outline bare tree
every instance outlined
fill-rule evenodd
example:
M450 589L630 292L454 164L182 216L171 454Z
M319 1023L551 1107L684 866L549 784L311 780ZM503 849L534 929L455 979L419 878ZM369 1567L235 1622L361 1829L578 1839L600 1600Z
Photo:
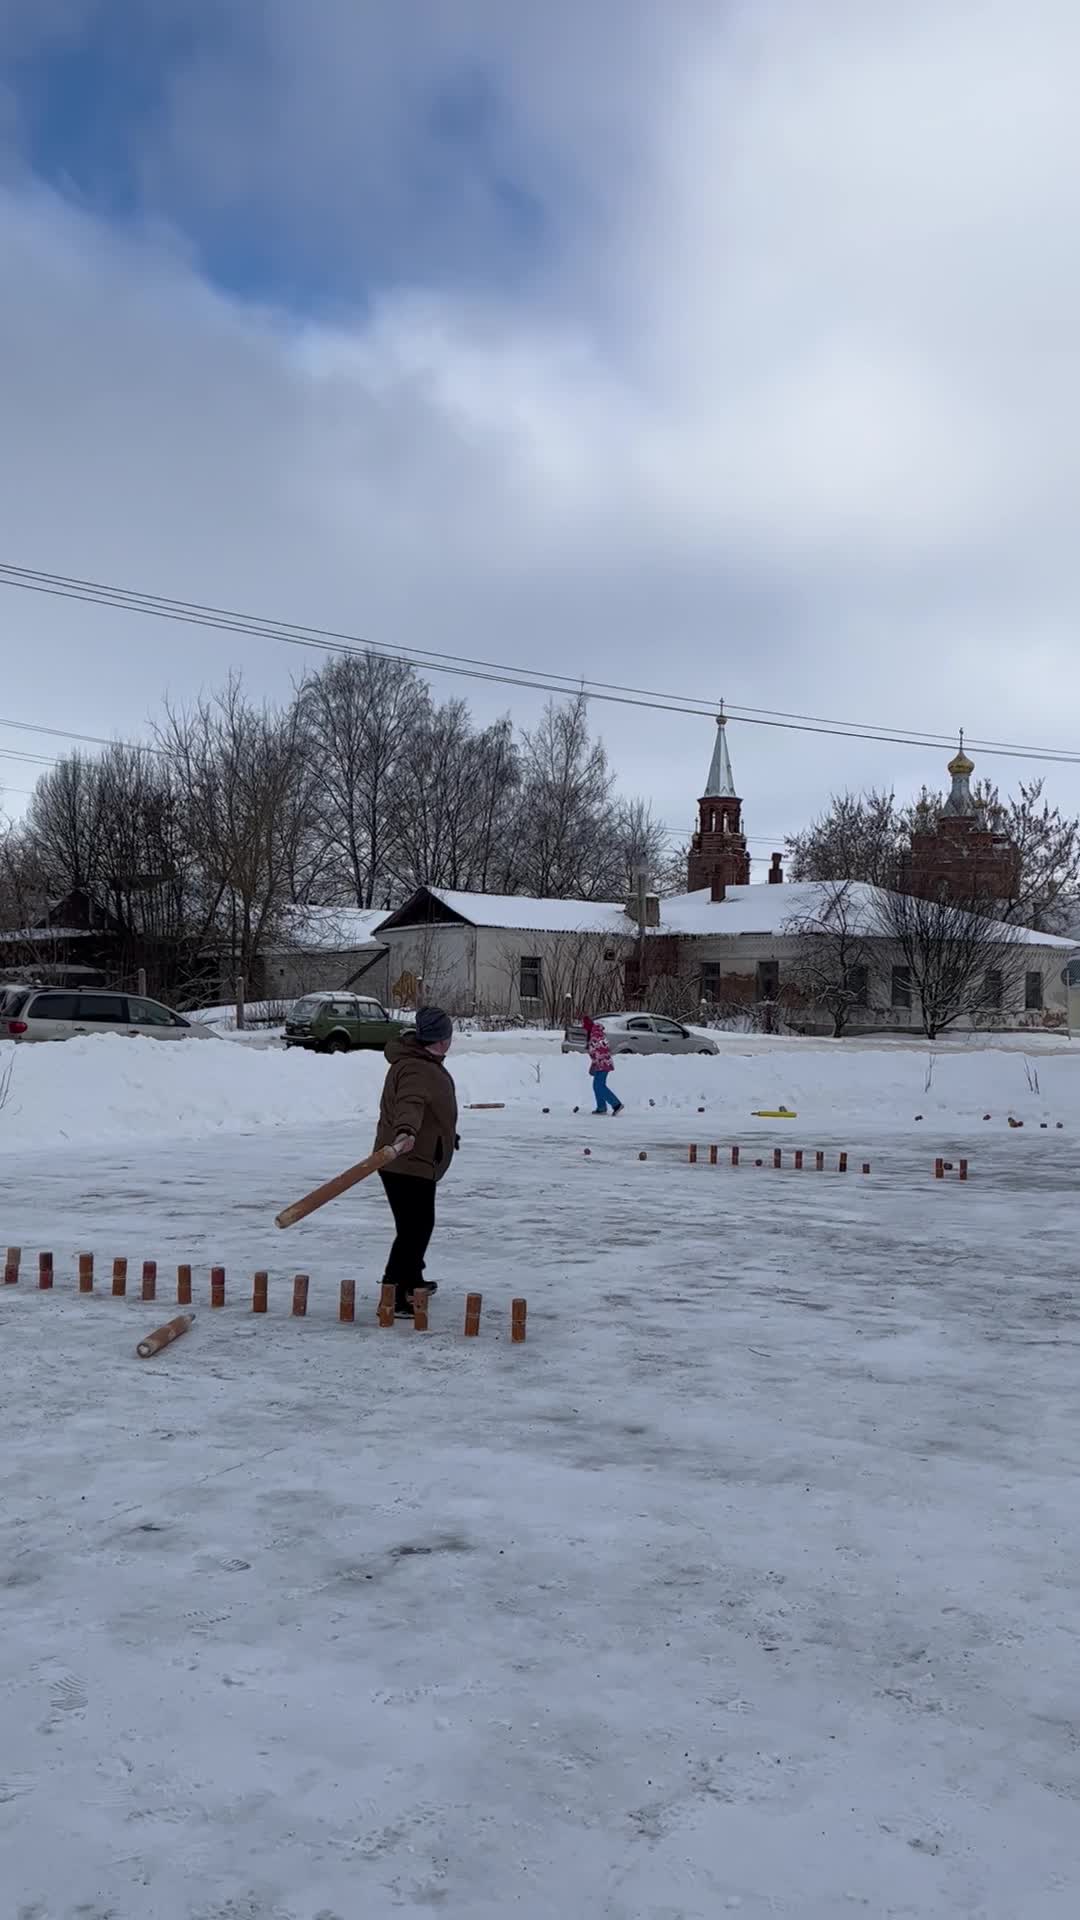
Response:
M785 991L812 1007L821 1007L832 1019L834 1037L841 1038L853 1016L868 1003L873 951L870 938L866 897L853 882L822 882L816 904L793 914L781 930L798 941L795 955L785 968Z
M191 923L198 944L215 938L227 946L230 967L254 979L257 963L288 899L288 874L298 818L305 812L316 770L304 751L298 707L294 706L283 714L250 706L236 677L218 694L185 713L166 707L166 724L158 733L184 800L183 834L198 875Z
M815 820L805 832L787 839L787 860L790 880L865 881L876 886L895 887L909 824L896 805L894 794L873 790L860 794L848 791L832 797L829 809Z
M873 931L883 938L901 968L901 989L918 1009L924 1034L932 1040L962 1019L984 1020L1000 1014L1016 1001L1024 973L1026 948L1016 928L943 897L926 897L883 891L874 896L870 909Z
M587 699L582 695L564 704L549 703L537 728L522 739L522 773L514 890L540 897L611 898L614 887L611 813L609 805L613 781L603 744L590 738Z
M833 796L829 809L802 834L790 838L787 843L790 878L834 881L859 880L887 888L897 888L912 834L933 829L943 809L945 796L924 787L911 803L898 805L894 794L875 791ZM1080 821L1046 802L1042 779L1021 784L1016 795L1003 800L995 785L982 780L971 791L979 823L1012 843L1019 856L1019 880L1011 899L976 898L976 889L968 889L975 904L1009 922L1051 930L1061 905L1080 885Z
M429 705L428 692L410 665L392 657L363 654L335 658L302 685L297 699L305 749L318 773L327 839L355 905L364 909L376 904L387 881L393 832L391 793L393 779L417 722Z

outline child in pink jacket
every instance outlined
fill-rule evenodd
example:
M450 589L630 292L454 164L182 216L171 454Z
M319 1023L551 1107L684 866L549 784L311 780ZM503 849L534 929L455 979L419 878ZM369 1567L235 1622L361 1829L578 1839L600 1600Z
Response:
M595 1098L594 1114L601 1115L606 1113L609 1106L614 1116L623 1111L623 1106L608 1086L608 1076L613 1070L613 1061L602 1024L593 1021L589 1016L585 1015L582 1019L588 1051Z

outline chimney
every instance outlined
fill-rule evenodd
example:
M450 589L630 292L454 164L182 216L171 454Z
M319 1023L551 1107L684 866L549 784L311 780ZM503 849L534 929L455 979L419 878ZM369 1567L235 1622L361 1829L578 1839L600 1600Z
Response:
M711 898L713 902L722 902L726 896L726 881L720 877L714 877L711 884Z
M627 916L639 926L654 929L658 928L660 923L660 897L655 894L644 894L640 897L634 893L627 901L624 909Z
M768 878L768 884L783 884L784 878L781 862L781 856L780 852L773 852Z

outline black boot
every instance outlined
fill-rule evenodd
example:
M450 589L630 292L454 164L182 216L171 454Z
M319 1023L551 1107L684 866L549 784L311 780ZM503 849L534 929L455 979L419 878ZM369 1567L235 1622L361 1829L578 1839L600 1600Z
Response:
M413 1289L399 1286L396 1291L395 1310L395 1317L412 1319L414 1311L414 1300ZM438 1283L434 1281L430 1282L421 1283L431 1297L438 1289Z

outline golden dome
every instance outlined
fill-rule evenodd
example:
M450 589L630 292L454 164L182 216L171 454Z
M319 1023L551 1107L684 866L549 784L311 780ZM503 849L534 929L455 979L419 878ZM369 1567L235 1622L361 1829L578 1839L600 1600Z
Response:
M958 776L970 776L974 771L974 764L965 751L963 743L963 737L961 733L959 751L948 764L948 771L954 778Z

